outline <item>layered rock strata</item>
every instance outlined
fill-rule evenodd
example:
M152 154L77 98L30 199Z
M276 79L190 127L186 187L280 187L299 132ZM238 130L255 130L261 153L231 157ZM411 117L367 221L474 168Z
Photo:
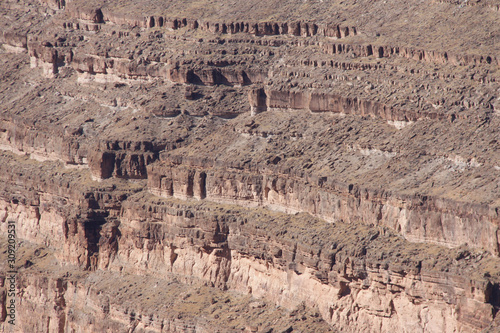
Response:
M393 122L405 122L423 119L454 119L465 116L462 111L476 109L497 110L496 92L497 64L495 55L465 53L454 57L455 51L424 50L418 42L411 41L412 46L390 46L366 42L371 33L369 28L333 24L319 15L317 22L275 21L245 23L253 20L238 20L232 23L234 33L239 21L240 33L226 36L223 31L231 32L231 23L219 21L210 13L199 19L169 19L165 16L147 15L139 19L132 14L136 11L95 2L48 3L27 2L25 7L10 0L2 6L5 18L2 41L6 52L26 50L32 67L41 68L41 74L65 82L54 89L24 89L34 83L5 74L5 79L15 81L17 96L4 100L4 110L19 110L15 119L8 113L4 116L7 148L35 152L45 158L59 158L70 163L87 165L88 161L97 178L115 176L129 178L146 178L146 166L157 159L159 151L172 145L165 137L144 150L136 146L145 146L163 134L143 135L141 131L151 132L154 123L143 117L127 115L128 119L140 119L135 127L129 122L118 126L128 126L139 135L136 140L123 140L120 133L90 124L97 116L76 117L73 125L62 132L58 115L52 114L50 119L40 119L40 114L22 106L40 98L43 105L58 105L59 115L78 112L81 108L118 112L126 109L160 117L170 117L182 114L233 117L252 109L258 112L269 109L295 109L317 112L336 112L378 117ZM5 58L5 68L25 68L26 56ZM86 23L99 26L99 35L90 29L77 29L77 25ZM115 98L108 98L105 89L120 91ZM117 153L108 147L110 141L121 147ZM50 23L50 30L38 26L43 19ZM253 25L265 33L241 29ZM98 83L99 91L81 87ZM143 87L138 91L128 87L137 84ZM89 137L110 137L97 142ZM401 62L394 54L410 59ZM113 116L114 121L124 120L122 116ZM490 19L484 15L482 25ZM490 31L493 42L496 32ZM254 17L255 12L249 11L249 17ZM205 29L206 25L220 29ZM491 84L478 86L475 82ZM341 43L331 40L341 38ZM422 60L430 65L420 65Z
M53 256L53 252L37 244L25 243L21 249L23 255L18 257L22 265L17 280L19 286L18 303L15 332L68 332L72 331L85 332L109 331L118 332L124 331L145 332L253 332L289 330L302 331L331 332L331 328L323 321L317 311L308 311L302 305L291 311L262 300L256 300L249 296L227 293L200 284L186 285L178 282L155 278L150 276L146 279L141 276L108 272L83 272L76 267L70 265L60 266ZM0 278L0 290L4 293L7 280L3 274ZM6 332L11 332L13 327L5 323L2 316L2 329ZM1 301L1 306L5 311L5 302ZM7 244L2 240L2 245Z
M102 182L92 191L94 195L101 193L100 199L74 189L70 192L60 189L67 187L54 183L52 176L35 189L4 187L2 196L5 208L2 219L2 230L6 229L6 221L12 220L17 222L17 234L20 239L41 241L47 235L45 243L60 261L98 271L91 281L103 284L109 271L119 274L133 274L132 279L179 281L190 285L202 283L224 290L232 290L274 303L291 310L302 307L315 308L325 321L340 331L356 331L385 332L393 330L474 332L486 328L492 323L498 308L500 260L486 252L474 252L465 247L451 249L425 244L411 244L384 227L371 227L354 221L329 223L304 213L292 215L255 208L245 208L196 200L160 199L137 187L129 189L130 184L118 183L111 187ZM41 281L38 273L27 271L19 276L19 295L31 295L25 300L36 308L36 297L50 296L62 302L56 314L39 313L55 323L48 330L75 328L90 317L79 315L81 301L67 302L62 300L89 291L79 290L81 274L76 272L54 279L51 270L59 271L63 268L44 269L46 263L35 267L48 276ZM77 176L90 180L89 170L58 169L44 161L50 169L77 184ZM20 164L17 182L29 186L30 173L40 169L40 162L31 162L32 167ZM63 208L74 204L78 197L82 208L87 203L86 213L75 214L73 224L64 219ZM47 323L32 312L23 299L21 314L35 317L33 323ZM21 196L25 193L40 197L40 202L30 202ZM22 259L19 254L17 262L28 267L27 261L36 263L36 258ZM11 157L11 167L27 158ZM95 307L91 307L95 317L103 316ZM147 324L156 327L165 317ZM86 296L86 308L95 300ZM145 319L138 319L137 325L146 325ZM34 324L35 331L47 324ZM106 306L97 306L106 314ZM101 303L108 297L97 297ZM110 215L98 215L106 210Z
M500 144L499 29L496 0L478 3L398 1L266 1L157 2L153 1L9 0L0 2L0 150L0 231L6 233L8 221L15 221L19 244L17 289L18 332L127 331L142 332L237 331L260 332L400 332L494 332L499 330ZM0 331L12 330L7 321L6 266L0 268Z
M141 270L162 274L165 270L181 277L197 277L221 287L250 293L257 297L264 297L288 308L293 308L302 302L311 307L316 306L326 321L344 331L434 331L472 331L489 326L496 312L496 303L498 285L480 281L475 277L467 277L466 270L471 269L471 274L477 274L469 262L460 262L460 251L454 250L440 258L434 257L442 248L425 245L410 245L384 228L374 229L355 224L336 223L331 226L304 213L293 217L278 213L271 214L261 210L219 206L211 204L187 203L174 200L162 201L153 198L135 197L125 207L120 229L126 243L119 243L116 260L125 269ZM146 218L139 207L148 200L152 203L144 208L151 213ZM495 272L498 259L491 258L487 266ZM234 218L229 218L225 212L230 211ZM144 252L148 252L148 260L144 261Z
M441 137L428 146L421 134L431 130L439 137L436 126L421 124L398 131L387 125L374 126L374 121L353 121L347 117L341 119L330 116L307 116L310 125L304 126L305 117L296 114L276 112L239 120L221 128L220 132L196 145L196 157L189 153L194 146L162 155L162 162L150 165L148 183L152 193L168 197L205 199L225 203L233 203L251 207L262 206L291 213L305 211L330 221L362 221L367 224L388 226L410 240L421 242L433 242L450 246L466 244L485 248L498 255L499 243L498 173L495 158L485 150L485 157L465 157L445 152L458 144L455 140L466 135L470 121L457 121L446 130L456 139ZM414 164L415 154L422 154L423 146L427 157L420 158L419 164ZM415 137L411 142L399 142L401 135ZM448 184L452 179L462 182L459 186ZM491 123L490 131L496 132L495 125ZM366 140L366 146L360 146L360 140ZM440 184L440 189L436 192L435 184ZM467 195L466 202L459 193ZM473 180L466 180L474 173ZM485 126L483 135L489 131Z
M120 189L116 189L117 183L106 182L94 185L88 173L82 174L80 170L65 168L62 164L54 162L43 165L26 157L20 157L3 153L1 168L2 180L0 206L1 233L7 234L7 221L17 221L16 234L19 239L30 241L54 249L58 259L80 266L84 269L94 267L99 250L99 234L101 225L107 222L116 220L120 212L121 202L129 195L141 189L140 184L127 184Z

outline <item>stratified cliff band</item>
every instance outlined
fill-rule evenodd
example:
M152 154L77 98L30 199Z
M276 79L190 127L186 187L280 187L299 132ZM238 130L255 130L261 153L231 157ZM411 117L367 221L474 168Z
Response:
M500 1L475 1L244 1L190 1L4 0L0 4L0 332L500 332L500 135Z

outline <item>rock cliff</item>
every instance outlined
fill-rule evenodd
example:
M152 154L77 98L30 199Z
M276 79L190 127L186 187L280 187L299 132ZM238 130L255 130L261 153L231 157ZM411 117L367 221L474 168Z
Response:
M168 308L159 313L154 309L168 297L172 297L175 311L184 306L176 303L184 283L198 293L201 284L214 287L221 291L202 291L208 295L226 290L276 304L298 316L296 309L315 309L322 320L340 331L455 331L472 332L486 328L492 323L499 305L500 260L488 252L471 250L464 247L448 249L435 245L410 243L386 227L368 226L358 222L341 222L327 223L306 213L290 214L198 200L161 199L123 181L110 186L104 181L87 193L82 184L90 180L89 170L67 170L58 162L51 166L46 180L30 185L31 172L39 169L41 163L6 155L11 165L19 163L17 182L33 187L29 193L37 193L33 202L19 195L28 189L3 188L2 197L11 202L3 201L2 220L24 221L17 228L17 236L26 242L18 253L19 320L23 331L30 329L55 331L87 328L91 331L106 329L119 330L128 325L144 326L143 331L157 331L159 326L170 327L186 325L206 327L192 319L177 322ZM296 324L290 323L296 330L302 325L312 325L318 317L306 315ZM155 301L150 285L167 284ZM50 176L58 173L70 182L68 186ZM120 305L120 299L127 298L137 307ZM80 208L72 219L64 212L70 205L73 212ZM104 282L110 277L124 288ZM269 323L262 321L256 327L265 328ZM84 273L82 267L96 273ZM255 325L252 319L248 319L247 325ZM2 230L6 231L6 222L2 222ZM260 302L246 298L246 302Z
M8 0L0 2L0 247L0 330L7 332L398 332L496 332L500 330L500 121L500 30L497 0L483 2L355 1L196 1L154 1ZM12 227L16 232L15 263L10 267L9 236ZM15 305L16 326L9 323L12 301Z

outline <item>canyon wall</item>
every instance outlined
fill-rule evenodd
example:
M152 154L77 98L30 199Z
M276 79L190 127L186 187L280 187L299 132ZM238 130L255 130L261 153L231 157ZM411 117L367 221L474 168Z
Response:
M303 302L308 306L317 306L324 320L344 331L384 332L389 330L404 331L473 331L478 327L486 328L491 321L492 306L487 302L496 302L491 293L496 289L486 281L482 285L469 285L471 281L459 267L455 273L452 267L446 274L432 267L432 251L438 248L428 247L429 253L420 252L417 257L385 248L389 242L402 242L383 228L376 231L361 226L338 223L329 226L304 214L288 217L283 214L273 214L269 217L261 210L228 208L238 217L227 219L220 206L207 204L188 204L174 201L157 202L145 208L151 213L146 216L137 207L145 201L141 198L140 203L125 206L120 228L126 242L119 243L116 259L125 268L159 274L166 271L181 277L195 277L208 281L213 285L250 293L257 297L264 297L290 309ZM309 238L311 234L323 235L312 242ZM270 219L272 224L264 223Z
M125 331L146 332L219 332L238 331L254 332L258 330L278 330L283 327L311 331L326 332L330 329L319 317L318 312L308 311L303 306L297 308L291 316L285 308L277 308L269 302L255 300L248 296L228 295L221 291L198 283L189 285L150 276L146 278L128 274L98 271L85 273L69 265L62 269L52 261L52 251L36 246L26 244L22 260L31 263L26 273L17 277L21 295L17 308L15 329L2 321L2 329L7 332L67 332ZM1 291L10 281L3 275L0 279ZM297 322L291 326L289 318L297 318ZM3 311L6 303L1 302Z
M15 268L7 265L8 251L0 250L0 331L11 332L425 332L498 332L500 328L500 149L499 22L492 10L498 7L494 0L483 3L443 1L424 3L410 0L405 11L398 2L345 1L333 3L270 0L259 4L233 0L208 2L9 0L0 2L0 245L6 249L9 226L15 225L17 241ZM9 324L11 302L15 298L16 326Z
M41 276L27 271L19 276L20 317L24 326L37 331L67 331L73 328L83 332L106 329L117 330L133 325L144 332L166 331L181 332L194 326L203 331L203 324L174 319L170 315L153 313L151 319L137 316L139 310L117 304L117 287L98 287L112 274L117 274L116 281L129 278L143 281L176 281L191 286L206 284L221 290L231 290L276 304L286 309L316 308L324 321L340 331L351 332L425 331L430 332L474 332L488 327L495 317L500 290L497 278L500 261L486 252L471 252L465 248L449 249L434 245L410 243L383 226L371 227L354 221L329 223L305 213L291 215L262 209L215 203L206 199L161 199L145 191L129 190L126 184L110 187L102 183L92 193L102 193L98 199L76 190L63 190L48 177L38 202L31 202L21 197L20 193L33 193L19 186L17 191L7 188L2 192L3 204L2 231L9 219L17 222L18 237L32 244L23 254L33 252L32 257L18 258L20 265L44 270L49 261L37 262L48 253L75 268L52 267L62 277L56 278L52 274ZM77 214L72 224L61 212L67 199L66 206L74 205L74 200L81 200L80 208L87 202L87 217ZM19 171L17 181L28 185L31 173L38 169L39 161L30 168L24 167ZM148 295L146 286L138 288L136 294L121 295L144 307L140 295ZM87 267L96 272L86 278L79 273L78 267ZM28 309L36 309L42 317L35 316ZM83 170L80 177L90 177L88 170ZM11 165L17 160L25 158L11 156ZM110 214L97 217L104 209Z

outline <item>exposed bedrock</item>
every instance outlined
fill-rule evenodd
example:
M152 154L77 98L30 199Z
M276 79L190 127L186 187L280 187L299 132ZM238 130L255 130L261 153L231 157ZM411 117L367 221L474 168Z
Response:
M88 170L67 170L58 162L37 162L3 153L4 167L19 171L2 180L2 213L0 227L4 231L8 220L16 221L18 237L51 248L59 260L95 270L130 273L137 277L147 276L190 284L205 283L223 290L227 289L265 299L289 309L299 308L302 303L308 308L317 308L323 319L339 331L350 332L428 331L445 332L479 332L493 321L498 309L500 259L485 252L474 252L464 247L449 249L435 245L410 243L383 226L368 226L355 220L355 213L347 223L340 221L329 223L305 213L291 215L259 208L242 208L243 201L230 194L233 202L241 206L216 204L208 200L193 200L190 196L222 201L210 191L210 172L206 178L205 194L201 173L186 184L178 181L172 185L173 192L186 193L184 200L159 198L142 190L141 184L115 180L98 183L92 182ZM32 307L25 307L23 316L36 318L41 314L46 320L26 321L27 325L57 331L87 323L92 329L101 329L98 318L105 315L110 326L118 329L130 312L102 293L103 288L91 289L67 279L43 278L38 273L19 280ZM48 177L34 183L35 175L42 173ZM162 325L156 319L148 325L155 327ZM91 318L80 316L81 312L90 313Z
M17 324L23 331L44 332L70 332L75 330L79 332L98 332L111 331L116 332L133 330L139 332L191 332L195 329L200 332L211 332L203 321L198 321L194 318L184 318L179 314L169 316L163 308L158 310L148 304L147 300L141 300L141 295L148 295L148 301L152 296L155 301L160 302L160 295L166 300L174 300L169 293L174 294L173 289L187 290L185 286L173 285L160 280L161 293L154 296L154 284L158 285L158 281L152 280L148 282L116 275L94 274L85 279L64 275L60 277L33 275L29 273L18 282L23 295L21 301L24 305L17 314ZM104 281L110 278L113 282L112 286ZM123 297L130 297L129 302L123 302ZM177 297L186 296L177 291ZM141 292L136 291L142 287Z
M19 238L49 247L56 250L55 254L58 259L86 268L95 267L98 253L99 232L101 225L107 222L116 220L120 209L120 201L138 189L137 185L128 186L115 192L116 185L103 183L93 185L88 173L83 174L78 170L65 168L63 164L55 162L48 162L45 166L24 156L20 157L2 153L0 197L0 232L7 234L7 227L8 221L16 221L16 233ZM19 163L25 163L22 167Z
M418 49L409 47L382 45L359 44L335 43L323 42L322 47L324 52L331 55L336 54L349 53L359 57L368 57L373 55L378 58L398 56L415 60L438 64L444 64L449 63L455 65L470 65L489 64L500 65L500 59L494 55L478 55L456 54L444 51Z
M265 71L248 69L238 69L233 67L213 66L206 64L195 65L183 64L182 62L170 63L139 64L138 62L127 59L75 55L71 62L71 66L77 71L81 73L87 73L93 75L100 75L128 79L162 79L177 83L203 85L248 85L254 83L262 83L267 76Z
M268 75L268 70L264 68L250 64L240 65L240 61L245 64L244 60L236 61L218 61L213 59L203 60L175 60L173 55L165 56L165 51L161 49L160 45L165 43L160 32L157 41L159 45L153 46L154 52L148 58L128 56L117 50L79 50L76 45L65 38L60 38L62 42L54 41L50 42L42 38L34 37L28 43L28 51L32 68L41 68L45 76L51 78L65 67L70 67L80 74L79 80L84 82L90 79L99 82L117 82L131 80L164 80L177 83L214 86L212 85L241 86L264 82ZM84 37L77 37L75 41L80 42ZM238 51L232 51L237 55Z
M352 114L360 116L367 116L376 117L390 121L415 121L424 118L433 119L448 118L451 116L434 111L412 110L400 110L390 105L375 101L368 100L364 100L360 98L343 96L326 92L316 92L313 90L308 91L304 89L300 90L274 90L271 88L257 88L251 90L248 95L250 105L253 112L259 112L276 109L282 109L301 110L315 112L329 112L345 114Z
M17 33L14 31L3 31L0 35L0 45L3 45L6 50L17 53L21 53L26 52L27 48L27 36L21 33Z
M69 164L82 164L87 163L87 151L75 137L79 129L77 128L68 128L64 130L47 127L43 130L34 128L26 119L14 117L10 119L4 119L0 120L0 149L15 152L19 154L31 154L33 158L41 160L59 160Z
M498 285L472 277L476 272L470 267L463 266L455 259L442 259L437 266L434 257L438 253L458 250L447 250L431 245L411 245L383 228L371 228L355 223L340 223L329 224L305 214L289 215L233 206L220 206L207 202L180 201L175 199L164 200L141 194L124 203L120 221L117 251L108 259L110 253L100 252L101 268L133 272L137 274L171 275L188 283L200 279L220 288L234 290L265 298L288 308L293 308L303 302L306 306L317 307L325 320L341 331L350 332L429 331L434 332L473 332L487 327L494 318ZM107 237L103 234L100 241L106 242ZM495 263L499 259L490 257Z
M377 1L366 0L322 1L278 0L256 1L0 0L0 248L5 249L5 235L10 221L15 223L19 247L17 252L19 332L329 332L500 332L500 286L500 25L495 11L499 0ZM0 331L8 331L6 320L6 250L0 250Z
M13 152L20 155L26 155L33 159L41 161L61 161L69 166L82 167L89 167L97 179L103 179L111 177L137 179L146 179L146 165L158 159L158 151L165 149L165 144L158 146L151 142L133 142L123 141L113 142L107 141L90 144L76 137L81 135L82 128L68 128L63 136L57 136L53 129L47 127L44 132L40 129L36 130L20 121L4 121L0 123L0 149Z
M390 191L375 190L338 182L315 176L298 177L290 174L276 172L271 169L258 171L244 170L234 171L220 167L211 167L208 161L206 165L195 167L189 167L181 165L161 166L152 165L149 170L148 184L152 193L168 197L205 199L217 202L237 204L250 207L263 206L290 213L305 211L330 221L362 221L367 224L387 226L401 233L408 240L419 242L432 242L450 246L456 246L466 243L472 246L482 247L496 254L499 254L499 211L486 205L466 204L445 199L422 196L399 195Z
M233 293L229 294L217 289L199 284L189 285L150 276L145 277L123 273L100 271L79 271L77 267L66 264L62 267L53 259L53 251L38 245L25 242L21 248L20 265L17 277L18 305L16 311L16 332L106 332L126 332L130 331L142 333L170 332L183 333L194 332L228 332L243 331L248 332L277 331L285 327L300 331L321 332L331 332L329 325L322 320L318 312L301 306L291 311L282 307L278 308L271 302L264 300L257 300L250 296ZM5 311L4 295L8 287L8 276L0 274L0 307ZM12 328L3 315L0 319L0 329L10 332Z
M391 331L454 332L478 332L492 323L498 307L498 259L485 253L473 253L464 248L451 250L432 245L411 244L382 227L375 228L356 223L328 223L304 213L293 215L192 200L162 199L146 193L139 193L122 202L122 209L117 219L107 219L98 225L87 224L88 229L80 233L80 240L63 238L64 247L71 243L73 248L61 249L62 244L46 243L49 248L74 255L87 249L92 240L97 241L91 267L103 271L121 271L120 276L106 278L106 273L99 273L87 282L75 280L61 273L61 277L44 277L38 274L19 275L19 284L24 296L19 316L26 327L52 331L65 331L87 326L89 331L107 328L118 329L135 321L140 329L146 323L144 317L154 316L143 330L153 332L161 326L168 327L193 323L187 319L170 323L166 318L140 301L123 304L118 297L149 296L149 289L126 281L126 274L133 273L134 281L146 281L139 276L148 276L148 283L158 278L179 281L192 285L203 282L223 290L230 289L292 309L305 305L317 309L326 322L341 332L387 332ZM53 239L65 228L63 223L54 224L48 219L38 219L40 230L54 229ZM18 237L41 242L42 232L33 238L20 228ZM21 220L11 205L7 219ZM53 196L44 201L45 206L57 206L57 199ZM26 211L28 204L19 200L17 209ZM72 258L58 255L61 261L79 263ZM165 299L166 288L161 288L160 296ZM114 288L105 285L110 278ZM126 287L117 291L116 286ZM45 257L39 250L38 256Z
M61 161L69 166L82 167L89 167L96 178L101 179L112 177L120 178L141 179L146 178L146 165L158 159L158 151L165 149L165 144L156 145L151 142L139 142L103 140L96 143L89 143L78 138L83 128L68 128L63 136L56 136L57 132L50 128L35 130L30 126L19 121L2 121L0 125L0 149L13 152L20 155L26 155L33 159L41 161Z
M107 330L117 331L133 329L138 332L190 332L194 329L201 332L213 332L214 327L224 332L234 331L238 327L252 331L256 325L268 330L286 325L290 316L298 316L301 322L293 325L297 329L322 332L330 331L329 327L319 316L302 307L292 315L285 308L277 310L270 299L251 305L256 300L243 295L226 295L221 291L199 286L196 281L208 282L196 276L182 276L183 281L188 279L190 286L174 283L174 276L161 274L156 278L150 277L155 271L148 273L138 269L135 275L125 275L125 271L134 271L127 267L123 273L112 274L103 272L109 266L116 267L121 259L126 266L131 260L118 257L119 240L124 236L119 228L121 206L129 195L143 188L143 184L113 181L93 182L90 177L89 170L65 169L63 164L58 162L38 162L3 152L1 166L3 178L0 183L0 232L7 234L7 223L12 220L16 226L16 236L21 247L16 250L16 262L19 266L17 277L17 331L69 332L73 330L88 332ZM5 314L6 299L5 276L8 269L2 266L0 270L0 330L9 329ZM237 321L238 312L246 315ZM85 271L95 271L90 277ZM6 173L7 168L17 172ZM52 255L56 257L58 264L52 259ZM22 271L31 267L33 271ZM157 304L170 304L162 307ZM8 260L2 260L3 266Z
M220 22L203 19L199 20L190 18L176 18L161 16L143 16L139 14L123 13L117 13L114 9L89 7L80 3L70 2L66 8L66 11L70 17L88 21L92 23L108 23L126 25L131 27L152 28L159 28L164 27L175 30L187 27L191 29L199 29L222 34L249 33L257 36L270 35L289 35L307 37L316 36L321 36L341 38L351 35L356 35L357 31L355 27L350 27L333 24L329 24L295 21L297 22L280 22L276 21L264 22L224 21Z
M207 132L220 125L224 120L218 117L195 117L180 115L169 121L164 130L159 129L160 135L152 140L131 141L127 140L100 140L91 146L88 156L88 166L94 179L100 180L110 178L137 179L147 179L147 166L157 160L161 151L170 151L189 144L193 140L200 140L200 138L206 136ZM186 91L186 94L196 95L200 92L194 91ZM152 120L152 126L156 126L155 122L157 118ZM160 110L158 110L158 116L162 115Z
M126 14L119 15L112 11L104 10L104 15L101 9L92 9L69 6L68 13L73 17L83 19L93 23L100 23L109 22L115 24L125 24L132 27L153 28L160 28L164 27L175 30L185 27L192 29L199 29L217 34L224 34L247 33L257 36L272 35L287 35L307 37L315 36L341 38L357 35L357 28L338 25L307 22L260 22L256 23L242 22L212 22L204 20L169 18L161 16L149 16L143 17ZM323 49L329 54L354 52L358 56L367 56L374 55L381 58L397 55L408 58L423 61L437 63L448 63L466 65L486 63L493 63L499 65L499 59L494 55L476 55L458 54L433 50L426 50L400 46L359 44L325 43ZM99 29L98 25L89 29Z
M112 177L118 178L137 179L145 179L147 176L146 166L156 160L157 160L159 151L164 149L165 145L156 146L150 142L105 142L98 145L96 149L92 150L89 156L89 167L94 177L98 179L104 179Z
M436 243L451 246L466 244L499 254L499 213L496 146L484 146L484 155L472 155L477 149L467 150L460 142L467 137L470 129L476 128L472 119L457 120L448 126L446 135L441 135L439 121L423 120L398 131L382 120L345 115L340 117L326 114L305 114L300 111L270 111L252 116L242 116L222 127L212 136L184 148L162 154L159 161L148 166L148 187L152 193L167 197L204 199L224 203L232 203L250 207L263 206L291 213L305 211L329 221L360 221L370 225L381 225L392 228L411 241ZM496 131L495 119L482 129L483 142L489 145ZM407 135L415 139L401 141L400 137Z

